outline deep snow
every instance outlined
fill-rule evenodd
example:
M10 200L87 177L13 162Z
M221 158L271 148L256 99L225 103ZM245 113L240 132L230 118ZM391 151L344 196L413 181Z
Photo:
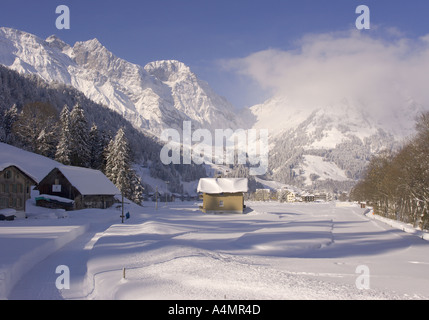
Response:
M212 215L202 214L195 202L178 202L160 205L158 211L152 202L142 207L127 205L132 217L121 225L120 208L71 212L64 216L39 212L28 219L0 223L0 237L8 249L0 258L1 298L20 299L231 299L429 299L429 242L379 221L364 215L365 210L354 206L342 206L337 203L285 204L270 202L247 202L247 214ZM57 290L55 282L59 275L54 272L60 264L70 268L71 289ZM356 285L360 273L356 273L358 266L366 266L369 272L369 289L359 290ZM125 267L125 280L122 275Z

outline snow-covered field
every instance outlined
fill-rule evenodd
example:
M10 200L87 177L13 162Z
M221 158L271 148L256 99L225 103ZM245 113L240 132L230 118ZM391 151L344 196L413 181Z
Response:
M248 202L246 215L203 215L195 202L176 202L162 205L156 211L153 203L145 203L145 207L128 206L132 218L121 224L120 209L76 211L64 216L54 212L36 212L26 220L0 221L0 240L3 244L0 259L0 298L13 299L150 299L154 300L235 299L429 299L429 241L390 226L385 223L363 215L364 210L354 206L342 206L335 203L285 204L270 202ZM64 279L67 273L55 273L59 265L67 266L70 272L70 289L57 289L56 283L59 278Z

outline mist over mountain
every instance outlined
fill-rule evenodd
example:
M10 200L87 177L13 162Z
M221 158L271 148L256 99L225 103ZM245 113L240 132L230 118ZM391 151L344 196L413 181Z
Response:
M381 26L370 32L360 32L354 29L344 31L308 34L297 39L289 49L272 48L252 53L245 57L223 61L223 67L249 78L265 90L271 92L272 98L245 111L246 118L253 123L253 128L268 128L270 132L270 173L272 179L320 188L324 185L343 185L350 184L360 177L370 157L384 149L391 150L398 147L415 132L416 116L429 109L429 96L426 88L429 63L429 45L428 36L410 40L403 34Z
M263 104L252 107L248 116L254 119L254 128L270 128L270 155L269 170L271 179L314 189L336 190L340 189L347 190L362 176L369 161L373 155L385 150L393 151L400 147L407 137L412 137L416 118L424 109L412 101L404 101L404 107L401 113L393 114L387 122L375 117L357 102L344 99L335 105L317 106L310 108L292 104L286 97L276 97Z

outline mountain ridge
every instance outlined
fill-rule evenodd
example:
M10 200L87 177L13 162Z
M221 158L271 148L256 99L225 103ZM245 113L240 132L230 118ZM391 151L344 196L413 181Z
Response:
M98 39L76 42L72 47L54 35L44 40L32 34L9 28L0 28L0 41L2 45L0 52L0 63L23 74L37 74L49 82L55 81L71 85L96 102L103 104L121 114L137 128L158 136L166 128L181 129L184 121L192 121L195 128L207 128L213 130L217 128L237 128L241 125L234 112L234 107L225 99L216 94L207 83L201 80L184 63L174 60L166 60L149 63L145 66L134 64L116 56L100 43ZM168 79L156 78L169 71L170 75ZM160 73L162 67L171 69Z

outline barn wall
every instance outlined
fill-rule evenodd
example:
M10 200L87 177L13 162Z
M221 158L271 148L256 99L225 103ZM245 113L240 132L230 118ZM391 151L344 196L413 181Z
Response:
M203 212L232 212L243 213L243 202L244 200L243 193L235 193L213 194L206 194L206 192L203 196Z
M49 173L39 184L38 189L41 194L52 195L61 197L73 200L80 194L70 183L58 169L55 169ZM52 187L57 183L61 186L61 192L54 192Z

